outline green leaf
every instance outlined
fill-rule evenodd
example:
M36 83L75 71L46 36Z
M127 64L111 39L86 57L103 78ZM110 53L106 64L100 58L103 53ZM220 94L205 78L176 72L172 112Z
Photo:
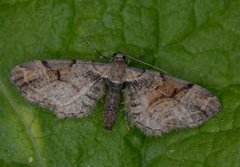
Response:
M0 166L144 166L148 167L159 166L194 166L198 167L205 166L240 166L239 156L240 150L240 73L240 1L232 0L140 0L123 1L97 0L40 0L36 1L22 0L0 0L0 7L0 161ZM111 59L111 55L117 51L121 51L127 55L160 68L175 76L203 86L219 97L222 105L222 111L214 118L200 127L171 132L160 137L148 137L125 121L125 111L122 103L117 121L112 131L108 131L103 128L103 109L104 99L99 102L94 111L89 117L81 119L58 119L50 110L28 102L19 94L9 79L9 73L14 66L23 62L38 59L77 59L107 62ZM151 67L132 60L129 65L132 66L151 69Z

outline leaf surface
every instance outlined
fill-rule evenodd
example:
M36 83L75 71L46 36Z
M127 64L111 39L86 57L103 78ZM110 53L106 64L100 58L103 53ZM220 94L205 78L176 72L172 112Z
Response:
M179 1L151 0L111 1L101 0L97 1L91 0L48 0L35 1L23 0L1 0L0 5L0 124L0 166L143 166L147 167L162 166L196 167L209 166L229 167L240 166L239 158L240 146L240 73L240 2L232 0L185 0ZM94 111L89 117L81 119L58 119L50 110L28 102L19 94L9 79L9 73L15 65L35 59L76 59L108 62L115 51L120 51L141 61L162 69L172 75L198 84L206 88L219 97L222 105L222 111L214 118L200 127L171 132L160 137L148 137L125 121L125 111L122 103L117 121L112 131L108 131L103 128L103 109L104 99L99 102ZM141 68L153 69L151 67L136 61L130 61L129 65Z

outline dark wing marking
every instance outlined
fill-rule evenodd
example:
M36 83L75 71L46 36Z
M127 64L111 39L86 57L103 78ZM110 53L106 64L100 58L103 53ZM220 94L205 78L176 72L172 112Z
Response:
M81 117L87 115L93 108L99 98L101 98L104 93L105 84L105 80L108 76L110 67L108 64L95 63L91 62L68 60L64 61L58 60L49 60L47 61L36 61L25 63L21 65L15 67L11 72L11 79L19 89L24 96L29 100L51 108L51 109L55 111L58 116L63 117L70 117L74 116Z
M207 121L211 117L220 111L220 104L217 98L205 89L197 85L192 84L188 82L156 72L140 70L132 68L128 68L126 71L126 78L125 76L126 86L125 94L126 102L126 108L129 120L144 132L150 135L160 135L163 133L176 129L197 126Z

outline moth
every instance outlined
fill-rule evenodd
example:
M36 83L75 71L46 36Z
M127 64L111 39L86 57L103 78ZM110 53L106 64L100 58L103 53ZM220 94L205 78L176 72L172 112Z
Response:
M125 57L122 53L118 52L113 55L111 63L109 64L87 61L73 60L40 60L27 62L17 66L11 71L10 78L26 99L32 102L35 102L43 106L48 107L55 112L58 117L84 117L90 114L98 100L104 95L105 89L107 86L107 91L104 112L104 124L106 129L111 129L114 125L119 107L121 93L124 92L126 114L129 121L147 135L160 135L169 131L182 128L193 127L200 125L219 112L221 106L218 98L205 89L195 84L176 78L164 74L160 72L128 67L125 61Z

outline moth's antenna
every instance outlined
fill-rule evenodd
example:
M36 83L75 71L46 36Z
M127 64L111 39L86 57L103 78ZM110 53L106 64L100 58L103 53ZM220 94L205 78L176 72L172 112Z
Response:
M100 55L101 58L102 54L97 50L95 45L88 40L86 38L86 41L90 48L94 50L98 55Z
M106 56L103 54L98 50L97 50L96 46L92 43L86 38L85 38L87 43L91 49L92 49L97 53L95 54L99 55L100 59L103 59L107 57L108 56Z
M149 66L162 72L166 74L169 74L167 72L157 67L145 62L135 58L131 56L127 55L126 57L128 57L133 60L143 64Z

